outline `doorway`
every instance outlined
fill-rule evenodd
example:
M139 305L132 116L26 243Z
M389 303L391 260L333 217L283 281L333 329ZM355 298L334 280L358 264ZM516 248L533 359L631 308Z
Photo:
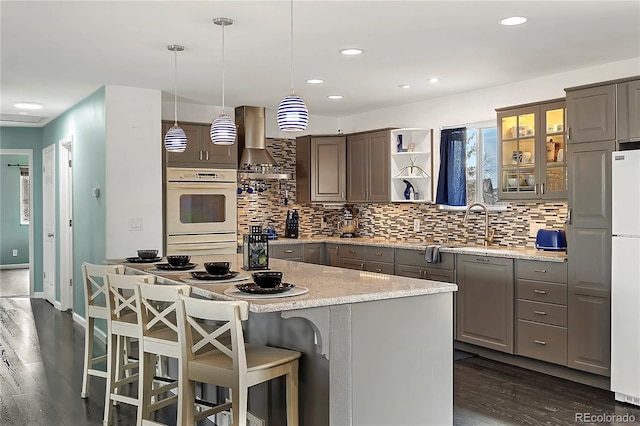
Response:
M26 156L26 161L21 160L20 163L16 169L20 169L20 193L25 192L26 198L21 195L19 198L22 203L20 209L20 226L28 226L28 261L22 262L17 267L21 269L12 269L14 265L5 265L2 269L2 296L17 296L15 295L34 297L34 284L35 280L34 273L34 240L33 187L31 184L33 175L33 149L0 149L0 156ZM17 181L12 183L7 180L2 179L1 185L10 184L17 184ZM10 281L21 287L19 289L9 286ZM15 251L11 250L11 254L15 256ZM25 267L28 262L28 271ZM7 163L2 165L7 168ZM5 192L3 187L3 194L10 191Z
M43 271L43 286L44 298L56 307L55 291L56 271L55 265L56 253L56 223L55 200L55 145L51 145L43 149L42 161L43 165Z

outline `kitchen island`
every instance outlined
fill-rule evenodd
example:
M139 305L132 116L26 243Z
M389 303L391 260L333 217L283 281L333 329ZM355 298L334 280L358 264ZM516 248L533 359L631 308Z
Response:
M299 377L300 425L443 425L452 423L453 401L453 292L458 288L453 284L279 260L270 258L270 269L284 272L284 282L310 289L307 293L293 297L248 299L250 315L244 332L247 342L291 348L302 352ZM271 384L258 385L250 390L249 409L252 414L267 421L267 425L284 425L284 383L276 381ZM126 264L129 268L158 276L160 282L171 284L188 282L192 287L192 294L216 300L232 300L228 290L237 283L193 283L188 272L164 274L151 265ZM192 257L199 271L205 261L231 261L233 270L249 275L247 271L241 271L242 254Z

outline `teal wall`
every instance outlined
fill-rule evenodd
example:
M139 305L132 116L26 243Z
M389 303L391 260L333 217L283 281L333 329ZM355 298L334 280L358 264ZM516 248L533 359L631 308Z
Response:
M73 261L74 266L73 277L74 284L73 311L84 318L85 313L84 304L84 289L82 283L81 264L85 262L102 264L105 258L106 236L106 216L105 195L106 169L105 158L106 154L105 123L105 91L103 87L43 127L42 147L56 144L56 158L59 158L58 142L71 134L73 138L72 152L73 162L73 244L74 248ZM91 194L92 188L100 188L102 195L96 199ZM56 299L59 299L59 287L56 285ZM56 264L60 263L58 246ZM58 169L56 175L56 189L58 186ZM60 197L56 193L56 201ZM60 230L58 222L56 229ZM59 274L56 281L59 282Z
M21 202L20 181L20 168L8 164L21 164L28 165L28 155L0 155L0 265L25 264L29 263L29 225L20 225L20 206ZM12 256L13 249L17 249L17 257Z
M36 172L42 170L42 128L10 127L0 127L0 149L19 149L32 150L33 172L31 178L31 188L33 195L33 202L31 216L31 225L33 227L34 239L34 255L33 264L35 281L33 285L34 292L43 292L42 271L42 238L38 238L42 233L42 173Z

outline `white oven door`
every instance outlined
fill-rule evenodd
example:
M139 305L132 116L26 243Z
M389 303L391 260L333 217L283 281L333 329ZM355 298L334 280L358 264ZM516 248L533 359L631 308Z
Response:
M201 182L168 182L167 187L166 206L167 236L178 235L231 233L235 234L237 230L237 189L235 184L231 183Z

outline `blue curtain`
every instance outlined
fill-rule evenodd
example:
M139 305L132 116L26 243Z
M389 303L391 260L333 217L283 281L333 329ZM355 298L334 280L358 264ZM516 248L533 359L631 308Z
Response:
M436 203L454 206L466 206L466 152L465 148L466 132L466 128L456 128L454 129L445 129L441 131L440 154L440 165L438 182L436 199Z

